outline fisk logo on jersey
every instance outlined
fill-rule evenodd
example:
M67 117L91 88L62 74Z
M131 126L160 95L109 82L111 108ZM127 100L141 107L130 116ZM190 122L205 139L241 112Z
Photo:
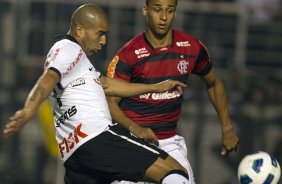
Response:
M151 96L151 99L156 100L163 100L168 99L177 98L181 96L179 92L177 91L175 91L169 92L168 91L164 93L149 93L141 95L139 95L139 98L142 99L149 99Z
M84 78L79 78L74 81L70 83L72 87L73 87L79 86L85 84L85 82Z
M176 45L179 47L188 47L192 45L187 41L182 41L184 42L176 42Z
M74 131L69 134L68 137L63 138L63 140L58 144L60 153L62 158L64 158L64 155L70 151L74 148L75 144L78 144L80 141L79 137L80 138L84 138L88 136L87 134L81 131L82 125L83 124L79 124L74 130Z
M141 48L136 50L135 51L136 56L137 54L137 58L140 58L147 57L151 54L147 52L149 51L146 50L146 48Z

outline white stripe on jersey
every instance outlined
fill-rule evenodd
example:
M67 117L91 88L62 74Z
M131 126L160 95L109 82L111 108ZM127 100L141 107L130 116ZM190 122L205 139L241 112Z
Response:
M114 135L115 135L136 145L144 148L154 153L159 154L160 154L159 152L147 146L133 140L125 136L121 135L118 134L110 130L106 130L109 132Z

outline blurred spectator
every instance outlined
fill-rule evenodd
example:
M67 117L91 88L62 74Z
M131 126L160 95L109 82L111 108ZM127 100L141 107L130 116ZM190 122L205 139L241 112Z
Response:
M250 23L253 24L263 24L268 22L272 20L273 16L275 16L279 9L279 4L280 4L279 0L234 0L236 1L240 4L247 7L248 11L249 11Z

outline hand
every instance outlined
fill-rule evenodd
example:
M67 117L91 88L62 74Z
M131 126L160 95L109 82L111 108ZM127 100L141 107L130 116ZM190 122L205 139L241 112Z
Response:
M183 93L183 89L181 89L187 86L183 83L179 81L172 80L168 79L170 80L166 80L162 82L161 82L154 85L157 87L159 93L164 92L165 92L171 89L176 88L181 95Z
M13 115L15 116L10 117L10 121L5 125L3 132L4 137L9 137L21 129L28 121L32 116L32 114L29 110L25 109L23 109L18 111Z
M135 126L130 128L130 132L131 132L135 135L140 138L142 138L150 143L155 145L158 146L159 144L158 139L154 133L150 128L145 128L140 126L136 124Z
M229 128L231 129L223 130L222 141L223 145L221 153L221 155L225 155L227 156L228 154L234 150L235 151L237 151L237 148L239 143L239 139L236 134L233 128Z

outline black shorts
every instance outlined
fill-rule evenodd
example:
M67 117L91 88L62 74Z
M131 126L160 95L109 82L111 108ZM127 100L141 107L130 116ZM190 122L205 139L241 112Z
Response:
M138 138L132 135L125 129L118 125L110 126L109 130L102 133L96 137L85 143L70 156L64 164L66 170L65 177L65 183L68 184L106 184L116 180L140 181L144 176L146 170L156 161L158 157L165 159L167 158L168 154L162 150L140 138Z

